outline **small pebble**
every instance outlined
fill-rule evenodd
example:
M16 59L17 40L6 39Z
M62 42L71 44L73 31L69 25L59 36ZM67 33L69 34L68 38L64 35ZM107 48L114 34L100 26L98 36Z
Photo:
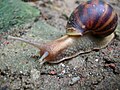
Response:
M69 77L72 77L72 74L68 74Z
M60 66L64 67L66 66L62 63L61 62Z
M24 72L20 71L21 74Z
M99 59L95 59L95 60L97 63Z
M50 71L50 73L48 74L54 75L57 73L54 71Z
M31 72L31 77L33 80L37 80L40 76L40 71L39 71L36 69L32 69Z
M110 64L105 64L106 67L111 67L109 68L115 69L116 65L112 63Z
M60 73L65 74L66 71L64 70Z
M5 45L9 44L9 41L6 41L2 43Z
M69 83L71 85L75 84L76 83L80 80L80 77L78 75L77 77L73 77Z
M63 78L64 76L64 75L60 73L56 75L60 78Z
M61 78L63 78L66 71L64 69L62 72L61 70L61 74L60 72L57 76Z

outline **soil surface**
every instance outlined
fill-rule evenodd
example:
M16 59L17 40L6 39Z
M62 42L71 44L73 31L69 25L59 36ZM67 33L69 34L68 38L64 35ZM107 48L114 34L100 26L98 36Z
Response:
M40 57L36 56L38 51L37 49L27 44L18 41L10 40L5 39L7 38L2 39L2 43L0 47L0 90L120 90L120 35L119 31L120 29L118 24L117 32L115 37L108 46L100 50L93 51L89 53L83 54L80 55L72 59L56 64L52 64L46 63L40 68L39 62L36 60ZM13 30L9 34L15 36L17 36L29 39L31 38L36 41L42 42L46 42L60 37L65 34L65 29L68 18L73 10L75 9L75 7L85 0L39 0L41 1L35 0L22 0L24 1L30 5L35 7L40 10L41 14L39 17L37 17L33 24L31 24L24 29L18 30L20 31ZM120 16L120 0L105 0L113 6L118 13L119 18ZM50 33L46 31L51 30ZM34 2L29 2L31 1L36 1ZM45 31L40 31L42 29ZM9 33L7 33L3 34L5 35ZM42 39L39 37L41 35ZM119 19L119 23L120 25L120 21Z

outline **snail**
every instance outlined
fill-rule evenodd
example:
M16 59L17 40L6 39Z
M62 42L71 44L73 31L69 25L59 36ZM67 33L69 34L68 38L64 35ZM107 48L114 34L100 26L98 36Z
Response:
M22 41L30 44L40 49L40 55L42 55L39 61L40 61L40 63L48 62L51 63L58 63L64 60L73 58L74 57L80 54L92 51L96 49L100 49L106 47L114 37L114 32L117 26L118 22L118 18L117 14L110 4L109 6L109 4L107 2L100 0L91 0L82 3L74 10L68 20L66 27L66 35L65 35L60 38L47 43L43 45L40 45L29 41L22 38L14 37L10 36L7 38L9 38Z

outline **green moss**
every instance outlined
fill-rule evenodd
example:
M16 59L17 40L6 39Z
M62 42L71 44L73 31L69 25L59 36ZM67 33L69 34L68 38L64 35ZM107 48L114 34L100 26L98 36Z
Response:
M20 0L0 0L0 33L4 32L2 31L7 31L11 28L15 26L19 26L18 27L23 24L27 23L34 20L35 18L35 17L39 16L39 10L38 10L35 8L31 6L26 3L25 3Z

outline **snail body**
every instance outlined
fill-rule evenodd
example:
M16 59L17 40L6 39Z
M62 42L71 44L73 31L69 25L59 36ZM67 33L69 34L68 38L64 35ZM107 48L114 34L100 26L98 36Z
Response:
M43 55L46 50L49 52L49 56L47 58L46 56L46 61L50 63L58 63L65 60L72 58L80 54L86 53L94 50L102 48L108 45L108 44L114 37L114 33L111 33L113 34L107 36L104 38L99 37L95 37L90 34L87 34L81 37L77 36L78 37L69 36L67 35L61 38L49 43L44 45L41 50L40 53L40 55Z
M58 63L64 60L72 58L82 53L90 52L91 51L95 49L99 49L103 48L108 45L108 44L114 37L114 30L116 29L117 25L118 17L116 13L112 7L107 3L101 0L90 0L92 1L88 1L81 4L74 10L69 19L67 23L66 30L66 35L58 39L47 43L43 45L36 44L27 40L25 40L21 38L16 37L12 37L10 36L9 38L20 40L30 44L40 49L40 55L42 55L42 56L39 61L42 63L46 62L53 63Z

